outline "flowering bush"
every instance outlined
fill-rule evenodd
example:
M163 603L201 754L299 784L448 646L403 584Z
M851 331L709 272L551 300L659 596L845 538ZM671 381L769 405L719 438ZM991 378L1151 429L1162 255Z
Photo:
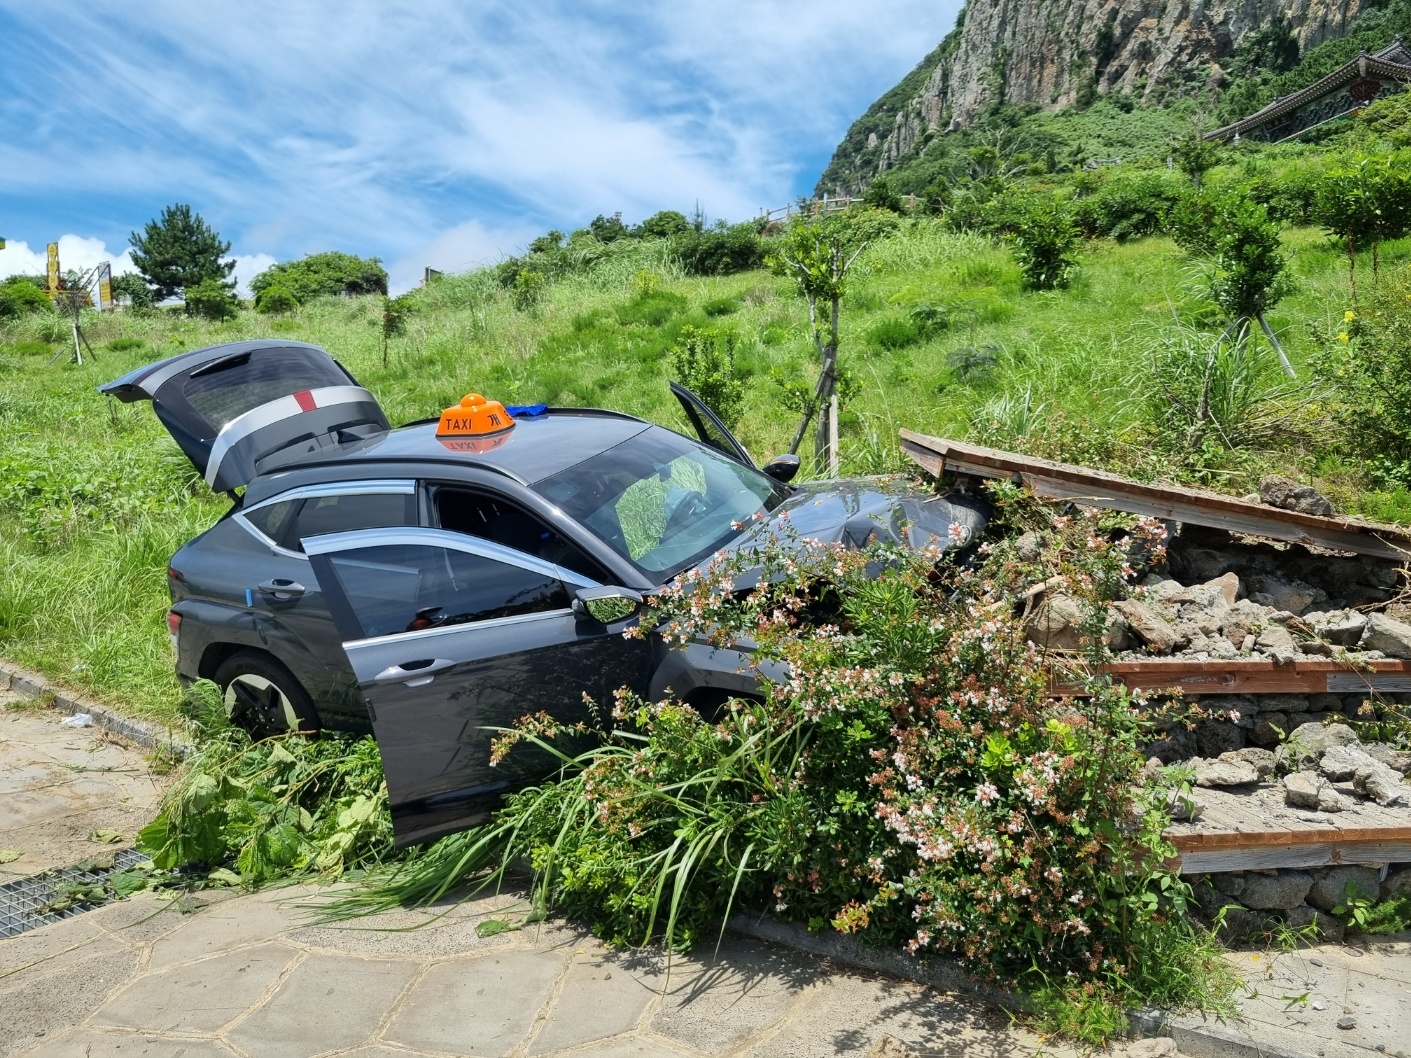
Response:
M713 719L675 702L650 705L621 695L604 745L568 763L562 780L515 796L499 820L531 854L545 903L587 918L608 938L639 944L659 935L687 945L738 901L766 903L781 916L924 952L951 952L974 971L1011 980L1034 968L1150 993L1173 961L1200 948L1182 915L1186 890L1163 866L1164 795L1139 781L1146 724L1128 692L1076 667L1062 678L1084 683L1086 696L1052 698L1048 662L1026 638L1025 613L1037 582L1087 603L1091 662L1102 661L1103 601L1124 590L1134 548L1160 549L1153 525L1115 533L1095 515L1055 516L999 485L1001 517L1042 528L1052 544L1038 560L1024 561L1009 540L983 545L970 560L879 545L858 551L801 540L767 540L683 577L655 597L648 621L675 642L753 643L755 664L786 675L765 685L763 701L733 701ZM525 739L551 746L557 725L541 715L501 739L499 754Z

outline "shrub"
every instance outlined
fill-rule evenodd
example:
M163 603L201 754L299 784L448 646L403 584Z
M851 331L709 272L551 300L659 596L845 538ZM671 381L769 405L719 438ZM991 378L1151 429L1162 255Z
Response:
M0 285L0 318L22 316L30 313L49 309L51 305L48 296L24 279L10 279Z
M288 288L280 284L272 284L265 287L256 294L255 303L256 311L263 314L276 314L288 312L298 307L300 301Z
M905 211L903 200L886 177L879 175L873 179L864 192L863 201L865 205L874 208L881 209L900 214Z
M1006 218L1008 229L1006 237L1011 244L1016 262L1024 273L1026 286L1034 290L1048 290L1066 286L1076 263L1076 248L1080 234L1075 224L1071 205L1050 195L1015 196Z
M1081 199L1075 205L1075 222L1088 236L1105 236L1120 241L1164 232L1169 226L1173 213L1181 208L1190 196L1189 186L1164 172L1147 172L1138 174L1117 176L1105 182L1096 192Z
M1086 677L1087 697L1053 699L1044 657L1030 646L1015 603L1028 584L1060 577L1086 614L1089 643L1100 644L1107 613L1100 601L1122 591L1131 538L1156 546L1156 525L1138 525L1116 544L1094 514L1057 518L1025 508L1011 484L992 489L1008 517L1049 534L1054 544L1039 562L1025 562L1010 542L991 543L971 566L878 544L862 550L761 536L742 554L716 561L703 576L682 578L655 596L645 627L662 627L673 640L730 644L745 635L758 644L754 662L779 665L791 675L760 702L734 701L712 721L678 702L651 705L619 695L604 744L569 763L558 780L513 796L490 830L448 838L347 911L403 900L432 901L489 858L527 857L535 872L535 897L618 942L684 947L700 940L738 904L767 904L779 917L860 936L868 944L903 943L914 952L954 954L971 972L1034 986L1046 977L1130 1004L1147 997L1178 1005L1211 997L1220 959L1186 917L1189 889L1164 866L1167 790L1143 783L1140 750L1149 729L1125 688ZM541 713L498 742L494 760L566 730Z
M732 314L740 309L740 302L734 297L717 297L706 301L702 306L702 311L709 317L717 317Z
M185 291L185 310L187 314L218 321L234 318L239 312L239 302L232 294L226 284L214 279L208 279Z
M156 302L156 294L139 273L134 272L116 276L113 281L113 289L115 297L128 297L130 309L140 313L154 309Z
M543 298L547 284L544 274L532 269L522 269L515 274L512 290L512 302L518 310L527 312L536 308Z
M672 239L672 251L680 260L684 269L692 275L727 275L759 267L763 264L764 252L756 227L752 224L739 224L723 229L709 229L684 233Z
M622 239L631 238L633 233L622 221L620 211L610 217L606 217L600 214L591 221L588 227L588 232L595 238L601 242L608 243Z
M634 232L637 236L647 238L668 238L685 233L690 230L691 225L685 215L677 211L665 210L652 215L638 225Z
M734 356L736 341L733 332L687 326L683 327L679 339L670 352L670 362L677 380L697 395L729 427L734 427L739 420L744 398L743 384L736 376Z
M1292 290L1292 283L1286 273L1287 262L1282 252L1278 227L1269 217L1266 207L1254 200L1245 187L1234 187L1205 193L1192 200L1175 234L1178 245L1196 255L1207 257L1213 267L1210 276L1210 296L1232 322L1257 319Z
M299 304L321 296L387 294L388 277L378 258L363 259L353 255L339 252L327 252L309 255L297 261L278 263L253 278L250 284L258 308L260 295L269 287L283 287Z
M913 320L904 316L890 316L877 321L868 329L867 338L871 344L884 349L895 350L907 347L920 341L922 337L921 331Z

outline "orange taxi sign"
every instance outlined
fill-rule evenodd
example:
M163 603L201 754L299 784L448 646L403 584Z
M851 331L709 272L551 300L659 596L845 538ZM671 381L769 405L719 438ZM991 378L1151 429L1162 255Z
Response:
M436 433L437 437L475 437L507 431L515 425L515 421L500 402L489 400L477 393L466 394L457 405L447 409L442 413Z

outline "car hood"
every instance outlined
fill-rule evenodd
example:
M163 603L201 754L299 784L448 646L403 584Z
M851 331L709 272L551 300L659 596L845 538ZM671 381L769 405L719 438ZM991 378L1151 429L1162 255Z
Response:
M760 530L742 535L725 547L726 552L748 547L762 536L775 535L787 546L791 540L841 544L853 550L877 542L895 542L919 549L933 544L944 549L967 546L984 530L992 508L981 498L957 493L941 497L918 490L906 477L890 476L803 483Z

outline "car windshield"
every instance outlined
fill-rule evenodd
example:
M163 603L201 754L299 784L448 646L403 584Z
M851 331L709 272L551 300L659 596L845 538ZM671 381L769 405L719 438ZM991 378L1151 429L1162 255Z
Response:
M721 454L667 430L655 426L534 486L540 494L591 530L648 576L662 581L714 552L741 531L737 526L757 513L774 511L790 495L787 487Z

